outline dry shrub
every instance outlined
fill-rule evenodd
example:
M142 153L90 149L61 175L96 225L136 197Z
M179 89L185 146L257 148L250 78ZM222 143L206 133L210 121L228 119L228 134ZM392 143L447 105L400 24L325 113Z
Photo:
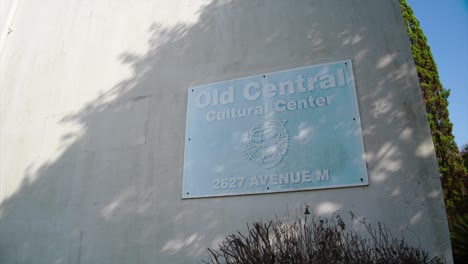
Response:
M428 253L419 247L412 247L405 242L404 237L400 239L393 237L389 230L380 224L375 229L365 222L361 222L366 231L366 235L361 235L354 231L347 231L345 224L339 215L331 219L314 217L310 220L304 219L297 219L293 221L262 221L247 225L249 231L245 234L240 232L227 236L219 245L219 249L208 249L209 259L201 262L208 264L297 264L328 263L360 264L373 263L397 264L443 263L441 259L437 257L430 258Z

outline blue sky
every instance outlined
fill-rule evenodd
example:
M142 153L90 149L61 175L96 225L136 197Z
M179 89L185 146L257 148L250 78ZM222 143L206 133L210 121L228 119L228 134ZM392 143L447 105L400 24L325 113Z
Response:
M451 0L447 1L439 0L407 0L420 24L428 40L433 55L437 64L440 79L444 87L451 89L451 94L449 98L449 106L450 118L454 126L453 133L458 146L468 143L468 0Z

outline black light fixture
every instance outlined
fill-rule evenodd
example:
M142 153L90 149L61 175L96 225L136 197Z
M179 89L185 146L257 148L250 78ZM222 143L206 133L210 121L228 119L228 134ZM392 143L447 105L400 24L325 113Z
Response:
M304 213L305 215L309 215L310 213L308 208L310 207L307 205L306 204L306 208Z

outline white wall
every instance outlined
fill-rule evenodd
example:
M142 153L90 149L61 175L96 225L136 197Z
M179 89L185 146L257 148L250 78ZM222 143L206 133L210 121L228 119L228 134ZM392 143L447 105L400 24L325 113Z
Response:
M16 10L19 3L19 0L2 0L0 3L0 53L9 33L11 33L12 29L10 28L12 21L13 21Z
M0 3L0 29L3 30L4 26L5 28L7 18L8 18L10 11L11 13L12 7L16 4L14 3L19 1L14 0L2 0Z
M439 177L430 134L407 36L396 0L364 1L317 0L313 1L259 1L241 0L223 1L101 0L45 0L20 2L13 22L14 30L8 37L0 57L0 263L195 263L226 234L245 229L245 222L300 212L307 203L314 213L322 215L340 214L349 219L348 211L353 211L373 223L383 220L396 234L407 229L407 239L415 244L417 240L432 254L443 255L451 262L448 230ZM361 115L370 185L365 187L220 198L181 200L181 194L187 87L283 69L335 61L352 58Z

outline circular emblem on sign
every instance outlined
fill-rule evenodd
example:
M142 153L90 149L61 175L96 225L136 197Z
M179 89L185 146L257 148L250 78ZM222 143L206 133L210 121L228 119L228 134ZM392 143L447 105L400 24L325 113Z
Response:
M244 158L266 168L270 168L273 167L279 163L287 152L289 141L288 131L284 125L287 121L272 120L268 120L256 124L244 133L243 142L244 142L243 153Z

